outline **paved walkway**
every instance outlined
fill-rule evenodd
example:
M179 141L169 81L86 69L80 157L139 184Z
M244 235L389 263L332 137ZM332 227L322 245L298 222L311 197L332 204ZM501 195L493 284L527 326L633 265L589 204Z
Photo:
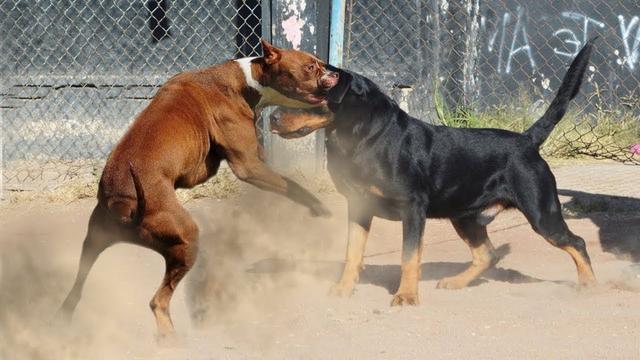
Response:
M607 213L622 216L622 213L631 214L640 214L640 166L632 165L623 165L618 163L589 161L589 162L553 166L552 170L556 178L561 202L565 205L565 209L574 213Z
M557 183L559 189L567 189L581 191L596 194L622 196L638 198L640 201L640 166L634 165L626 165L610 162L601 162L589 161L591 162L554 166L552 170L556 177Z

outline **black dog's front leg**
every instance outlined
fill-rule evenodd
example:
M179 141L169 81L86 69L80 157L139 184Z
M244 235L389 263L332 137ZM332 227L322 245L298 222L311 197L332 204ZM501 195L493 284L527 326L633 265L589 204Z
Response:
M402 219L403 225L402 270L401 281L398 289L392 300L391 305L419 305L418 285L421 275L421 258L423 245L422 240L425 226L426 214L421 208L415 207L410 207L405 212Z
M350 199L348 205L348 216L349 220L348 231L348 243L344 268L341 278L330 290L331 295L344 297L351 296L355 285L358 281L360 272L363 267L363 259L365 248L371 225L373 216L366 206L362 205L360 200L356 200Z

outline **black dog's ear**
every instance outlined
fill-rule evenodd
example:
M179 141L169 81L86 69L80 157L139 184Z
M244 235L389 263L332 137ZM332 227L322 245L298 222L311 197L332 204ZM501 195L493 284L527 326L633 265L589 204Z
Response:
M329 103L341 103L344 97L351 87L351 83L353 79L353 76L347 72L328 65L329 70L338 72L339 76L338 83L328 91L327 99Z

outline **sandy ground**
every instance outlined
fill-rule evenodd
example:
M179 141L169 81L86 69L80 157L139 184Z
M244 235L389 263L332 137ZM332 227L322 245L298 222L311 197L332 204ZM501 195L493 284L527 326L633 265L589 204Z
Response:
M51 319L72 284L87 221L94 203L88 200L65 205L14 205L1 209L0 272L0 359L242 359L246 358L311 359L497 358L640 358L640 239L640 212L586 214L567 220L571 229L585 238L600 285L584 291L575 288L576 270L568 255L550 246L533 232L518 211L503 213L490 227L492 241L504 256L495 268L464 290L435 290L437 280L465 269L471 256L448 222L439 219L427 222L420 307L391 308L389 304L400 277L401 224L375 219L366 254L366 265L355 293L349 300L327 297L327 290L340 274L346 240L345 203L339 195L323 195L335 214L331 219L311 219L305 210L274 195L251 191L240 198L225 201L199 200L186 204L200 225L202 254L196 267L180 285L172 302L172 313L179 339L171 346L158 346L154 337L155 323L147 305L165 270L161 257L146 249L118 244L104 253L92 271L72 324L64 327Z

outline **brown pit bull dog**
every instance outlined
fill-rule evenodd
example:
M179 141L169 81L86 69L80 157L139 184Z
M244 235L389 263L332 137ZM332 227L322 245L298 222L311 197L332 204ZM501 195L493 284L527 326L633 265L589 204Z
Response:
M196 260L198 229L196 223L176 198L175 188L190 188L204 182L217 173L221 160L226 160L236 177L262 189L281 194L309 208L313 216L329 215L328 211L318 199L291 180L270 170L263 161L262 149L257 139L254 116L265 105L281 105L307 107L322 104L328 90L337 83L337 73L327 70L322 60L303 52L276 48L262 40L264 57L237 59L204 69L186 72L176 75L160 88L154 98L136 119L108 158L99 184L98 204L91 215L75 282L60 310L61 316L69 320L79 300L88 272L102 251L117 242L127 242L155 250L166 259L166 271L160 287L149 304L155 316L160 337L173 334L174 330L169 311L169 303L175 288Z

